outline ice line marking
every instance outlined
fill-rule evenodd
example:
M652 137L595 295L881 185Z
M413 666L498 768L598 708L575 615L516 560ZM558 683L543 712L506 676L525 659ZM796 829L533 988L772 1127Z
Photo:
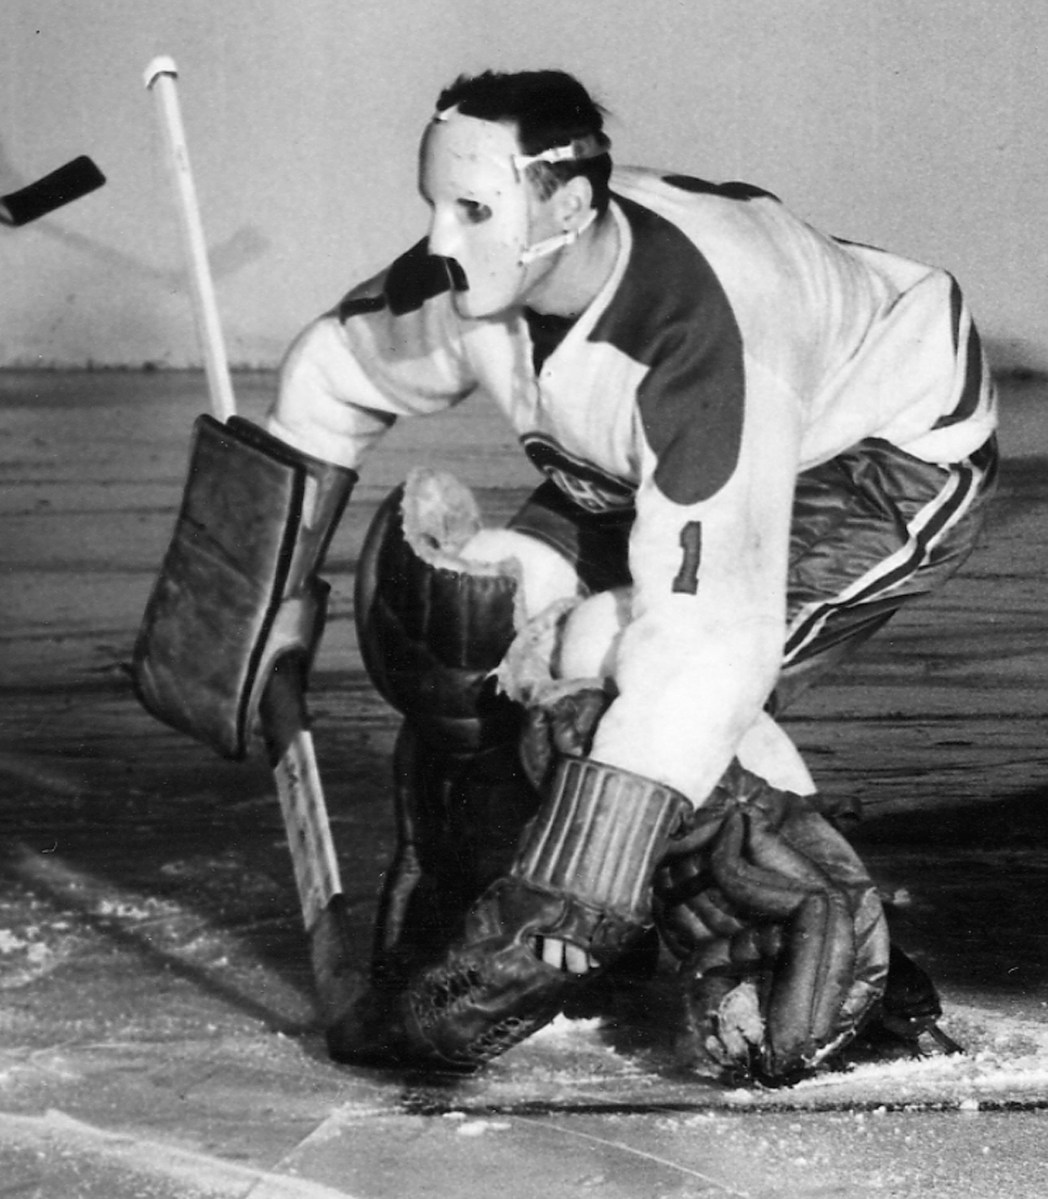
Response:
M551 1129L569 1137L573 1137L620 1150L693 1177L707 1184L714 1186L737 1199L753 1199L750 1192L737 1190L718 1179L680 1164L614 1140L610 1140L545 1122L532 1117L518 1116L516 1118L524 1122Z

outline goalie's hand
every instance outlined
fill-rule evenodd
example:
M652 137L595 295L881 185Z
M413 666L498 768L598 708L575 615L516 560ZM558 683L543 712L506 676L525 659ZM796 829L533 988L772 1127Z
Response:
M737 766L727 775L707 806L696 814L688 852L672 854L654 878L660 928L669 947L682 958L690 1018L709 1055L737 1074L779 1084L805 1074L849 1040L883 993L889 953L888 933L879 898L866 870L849 845L804 797L776 791Z
M599 722L611 702L612 696L596 683L568 681L551 687L542 697L529 704L520 740L519 753L524 771L532 785L541 793L549 788L558 760L564 756L580 757L588 754Z

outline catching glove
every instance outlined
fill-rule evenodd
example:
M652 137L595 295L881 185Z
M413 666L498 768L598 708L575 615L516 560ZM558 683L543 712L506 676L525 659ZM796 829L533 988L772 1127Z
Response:
M735 763L705 805L693 814L687 835L672 845L654 880L657 922L667 945L680 959L688 1022L708 1054L736 1077L776 1084L793 1081L813 1069L853 1037L884 991L889 955L888 931L881 904L869 875L849 845L815 808L815 800L776 790Z

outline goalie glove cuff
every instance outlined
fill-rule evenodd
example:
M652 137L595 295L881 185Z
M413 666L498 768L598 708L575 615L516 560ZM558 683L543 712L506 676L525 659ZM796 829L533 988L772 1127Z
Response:
M651 922L650 881L673 833L679 832L692 805L674 789L591 759L563 757L557 766L549 797L525 834L510 876L546 890L568 894L581 902L631 921Z

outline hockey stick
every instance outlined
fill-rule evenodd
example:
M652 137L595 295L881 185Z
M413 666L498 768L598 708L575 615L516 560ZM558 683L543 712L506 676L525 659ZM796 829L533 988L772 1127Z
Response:
M0 223L20 227L86 195L105 184L105 177L93 160L86 156L79 156L36 181L0 197Z
M158 57L151 62L145 73L145 85L156 97L178 204L178 209L193 298L193 305L214 414L219 420L226 421L235 411L235 403L210 271L194 181L192 175L176 86L177 68L171 57Z
M355 973L351 965L344 896L311 734L298 664L283 658L276 666L260 701L260 716L288 841L301 911L308 937L314 978L326 1027L330 1027L353 1001ZM205 356L210 397L214 416L224 421L235 412L235 402L212 285L206 249L175 84L178 69L169 57L153 59L145 74L145 86L156 94L175 182L199 334Z

